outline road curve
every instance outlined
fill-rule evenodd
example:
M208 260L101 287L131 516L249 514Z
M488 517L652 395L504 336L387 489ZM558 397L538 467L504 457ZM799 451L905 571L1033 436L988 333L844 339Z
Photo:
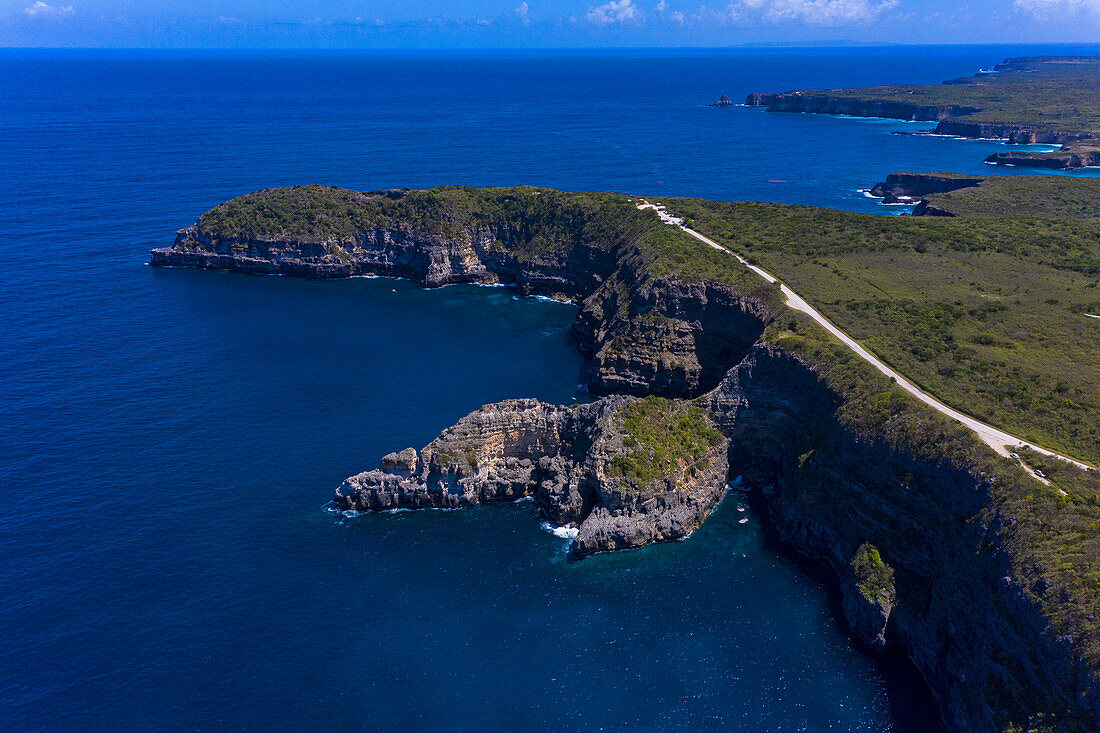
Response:
M883 374L891 378L904 390L942 414L962 424L977 434L979 438L1002 456L1009 456L1011 451L1020 448L1027 448L1041 454L1068 462L1082 469L1088 470L1093 467L1063 454L1038 446L985 423L948 406L919 388L893 369L882 362L853 339L834 325L804 299L784 284L780 283L781 292L786 296L786 305L809 316L853 351ZM741 256L702 234L685 226L682 219L669 214L663 205L643 200L636 206L640 209L654 209L666 224L676 226L708 246L732 256L769 283L779 282L777 278L761 268L750 263ZM1050 483L1038 476L1034 476L1045 483Z

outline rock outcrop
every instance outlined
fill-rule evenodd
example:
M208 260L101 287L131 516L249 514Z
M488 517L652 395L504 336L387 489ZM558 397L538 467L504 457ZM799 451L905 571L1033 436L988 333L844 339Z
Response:
M883 204L904 203L913 203L930 194L946 192L980 185L983 179L976 177L953 176L930 173L893 173L888 175L884 181L875 184L870 191L871 195L883 198Z
M369 510L456 508L481 503L509 502L532 496L551 523L577 529L569 554L577 559L599 552L636 547L686 536L701 524L725 493L728 439L719 438L695 459L684 461L652 483L638 483L615 459L631 453L633 437L625 428L621 412L639 401L633 398L616 397L578 406L560 407L533 400L512 400L483 407L459 421L419 452L411 448L385 457L380 468L350 477L336 490L335 503L340 509Z

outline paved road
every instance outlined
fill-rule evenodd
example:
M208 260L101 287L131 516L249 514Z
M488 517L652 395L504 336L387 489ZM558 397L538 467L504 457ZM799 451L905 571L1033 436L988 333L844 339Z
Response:
M1035 445L956 410L948 406L920 389L900 374L885 364L833 324L805 300L786 285L781 283L781 291L787 298L786 303L789 307L805 313L879 371L892 379L904 390L939 412L963 424L974 432L1000 455L1009 456L1010 452L1019 448L1026 447L1038 453L1069 462L1085 470L1091 466L1059 453ZM776 283L778 279L764 270L750 263L736 253L694 230L684 226L683 220L668 213L663 205L650 203L644 200L638 205L638 209L654 209L665 223L678 227L710 247L729 254L769 283ZM1038 476L1034 476L1045 483L1050 483ZM1033 471L1025 465L1033 475Z

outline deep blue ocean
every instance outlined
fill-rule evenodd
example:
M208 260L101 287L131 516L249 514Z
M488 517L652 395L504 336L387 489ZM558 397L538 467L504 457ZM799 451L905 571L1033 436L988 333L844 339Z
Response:
M1028 53L1098 52L1093 48L949 47L834 50L343 55L191 52L0 51L0 729L9 730L537 730L929 730L935 708L907 664L862 653L844 633L836 599L819 571L782 550L759 516L733 496L688 540L566 564L563 541L543 529L532 505L341 519L323 510L337 484L391 450L424 444L462 415L487 402L526 395L559 402L588 398L578 386L581 361L567 339L573 307L518 298L506 289L452 287L429 291L396 279L312 281L147 267L147 253L223 199L264 187L313 182L366 189L444 184L537 184L569 189L783 201L889 213L859 192L895 169L1012 174L981 163L1002 144L892 135L922 125L706 107L722 93L938 81Z

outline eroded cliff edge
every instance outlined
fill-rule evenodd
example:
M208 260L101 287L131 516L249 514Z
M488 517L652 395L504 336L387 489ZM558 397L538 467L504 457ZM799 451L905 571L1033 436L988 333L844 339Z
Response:
M1100 713L1100 650L1095 599L1049 551L1095 547L1094 529L1050 490L984 448L964 429L925 409L822 335L813 324L783 310L772 288L760 287L691 242L682 241L626 197L561 194L535 188L363 194L322 189L245 202L182 231L174 248L154 251L153 263L328 277L355 274L403 275L425 283L507 282L526 292L573 299L580 307L575 328L597 394L664 394L671 410L699 408L722 434L718 456L708 447L691 475L676 473L674 485L620 482L646 471L610 470L631 431L615 416L635 402L614 396L581 407L563 408L526 401L506 402L474 413L424 449L388 456L381 470L352 477L338 490L337 501L361 508L472 503L533 496L551 519L593 526L578 554L679 536L707 515L725 477L741 475L762 497L779 533L795 548L836 571L853 634L873 649L895 643L905 649L940 702L945 724L960 731L1023 728L1088 729ZM252 215L281 201L307 211L319 201L323 211L355 210L331 222L313 215L272 222ZM651 532L639 507L662 500L681 514L650 514Z

